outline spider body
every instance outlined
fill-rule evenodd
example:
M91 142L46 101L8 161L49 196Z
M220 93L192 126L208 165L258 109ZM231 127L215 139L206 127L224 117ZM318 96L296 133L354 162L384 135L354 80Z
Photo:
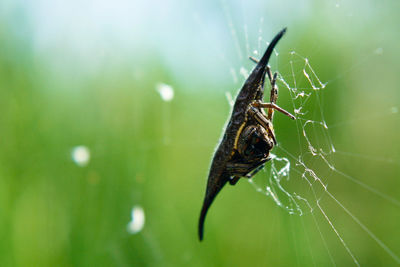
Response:
M250 178L263 168L265 164L269 159L269 152L276 144L276 139L272 125L273 111L277 110L294 119L295 117L275 104L276 103L278 90L276 84L277 74L272 75L271 71L268 65L268 61L275 46L285 32L286 28L276 35L269 45L260 61L250 58L258 64L251 73L240 91L235 101L230 119L225 130L223 137L215 153L211 164L204 201L199 220L199 225L198 232L200 241L203 239L203 230L205 217L209 208L216 196L228 181L232 185L236 184L241 177ZM263 103L264 89L264 83L266 75L268 75L271 87L270 99L270 103ZM268 109L267 114L264 110L264 107Z

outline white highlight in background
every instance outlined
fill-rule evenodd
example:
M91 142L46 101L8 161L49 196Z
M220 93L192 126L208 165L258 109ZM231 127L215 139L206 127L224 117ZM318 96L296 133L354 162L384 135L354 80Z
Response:
M145 216L143 208L139 206L135 206L132 208L131 215L131 221L128 223L127 230L130 234L135 234L139 232L143 229L145 222Z
M232 96L230 92L226 92L225 95L227 99L229 105L232 107L234 106L234 101Z
M378 55L382 55L383 53L383 48L381 47L377 48L374 50L374 53Z
M249 72L243 67L241 67L239 71L242 76L246 79L248 78L249 74Z
M167 102L171 101L174 97L174 90L173 90L172 86L162 83L160 83L156 85L156 89L159 93L162 99Z
M89 163L90 159L90 150L85 146L77 146L73 148L71 153L72 159L78 166L83 167L87 165Z

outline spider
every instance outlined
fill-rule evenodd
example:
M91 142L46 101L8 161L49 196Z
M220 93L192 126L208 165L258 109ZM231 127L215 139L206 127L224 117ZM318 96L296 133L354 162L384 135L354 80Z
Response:
M269 152L277 143L272 124L274 109L294 119L296 118L285 110L276 105L278 94L278 89L276 83L277 77L277 73L272 74L268 62L275 46L284 34L287 28L283 28L273 39L262 57L259 61L251 57L249 58L257 64L245 82L235 101L230 119L225 130L223 137L213 157L209 174L205 196L199 219L198 232L200 242L203 238L203 231L205 218L208 210L216 196L228 181L231 185L235 185L241 177L250 178L263 168L266 162L270 160ZM263 103L264 87L264 83L267 74L271 88L269 103ZM263 111L267 108L267 112Z

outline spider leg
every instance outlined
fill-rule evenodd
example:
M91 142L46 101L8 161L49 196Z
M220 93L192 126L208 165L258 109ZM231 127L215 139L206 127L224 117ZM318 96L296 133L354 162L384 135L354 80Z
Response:
M251 56L249 56L249 59L255 63L258 64L259 62L260 61L255 58Z
M249 178L251 178L256 174L265 166L265 162L268 160L269 160L269 158L266 160L264 161L252 171L245 176L245 178L251 179Z
M239 176L235 176L229 180L230 185L234 185L238 182L241 177Z
M272 138L275 145L277 143L274 132L272 127L272 123L268 119L265 114L261 113L257 108L252 106L248 111L251 116L265 129Z
M269 109L268 112L267 119L271 120L270 119L270 114L271 110L276 110L284 114L294 120L295 119L297 119L292 114L280 107L273 102L269 103L262 103L257 101L252 104L255 107L263 108L267 108ZM271 117L272 119L272 114Z
M243 177L245 176L255 168L259 165L257 164L256 166L255 164L232 162L228 162L226 166L227 171L230 175L234 176Z
M252 177L264 167L266 161L267 161L271 158L268 158L261 161L252 164L244 163L228 163L227 166L227 172L234 176L229 181L230 185L235 185L239 180L241 177L250 178Z
M270 81L272 84L272 79L273 75L272 74L269 66L267 66L267 74ZM258 64L259 62L259 60L258 60L252 56L249 56L249 59L255 63Z
M276 71L273 75L269 66L267 66L266 71L268 77L270 82L271 87L270 96L270 103L274 104L277 102L278 94L278 88L276 84L277 77L277 73ZM287 115L293 119L294 119L294 116L289 113L278 107L278 108L270 106L264 108L268 108L268 112L267 117L270 121L272 121L274 110L274 109L278 110L286 115ZM248 58L257 64L259 61L253 57L251 56Z

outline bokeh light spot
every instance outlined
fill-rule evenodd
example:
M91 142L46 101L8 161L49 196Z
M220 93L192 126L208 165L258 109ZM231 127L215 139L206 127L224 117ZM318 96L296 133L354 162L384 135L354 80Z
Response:
M159 93L162 99L167 102L171 101L174 97L174 91L172 87L172 86L163 83L159 83L158 85L157 83L156 89Z
M145 222L145 216L143 208L140 206L135 206L132 208L131 215L131 220L128 224L127 229L130 234L135 234L139 232L143 229Z
M87 165L89 163L90 159L90 150L85 146L77 146L72 149L72 154L71 152L72 159L78 166L83 167Z

